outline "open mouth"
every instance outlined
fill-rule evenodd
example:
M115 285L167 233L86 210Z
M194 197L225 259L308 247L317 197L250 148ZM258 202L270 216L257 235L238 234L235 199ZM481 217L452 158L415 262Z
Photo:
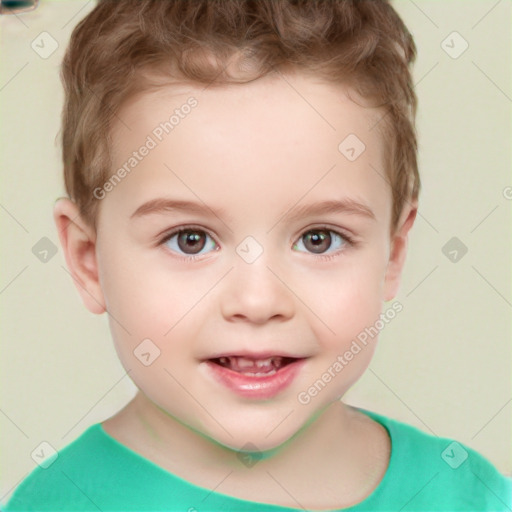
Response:
M241 397L258 400L268 400L276 396L290 386L307 362L308 357L296 357L281 355L257 354L231 355L220 355L204 360L206 374L222 385Z
M290 364L300 360L298 358L279 356L274 356L263 359L253 359L242 356L224 356L222 357L215 358L208 360L213 363L246 376L263 377L268 377L273 375L283 368Z

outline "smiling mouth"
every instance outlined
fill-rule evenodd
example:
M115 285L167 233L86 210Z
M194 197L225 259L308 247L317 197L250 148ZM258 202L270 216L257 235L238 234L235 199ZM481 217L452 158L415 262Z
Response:
M254 359L241 356L225 356L216 358L208 360L213 363L233 371L247 376L262 377L267 377L275 374L280 370L290 364L300 360L299 358L279 356L275 356L262 359Z

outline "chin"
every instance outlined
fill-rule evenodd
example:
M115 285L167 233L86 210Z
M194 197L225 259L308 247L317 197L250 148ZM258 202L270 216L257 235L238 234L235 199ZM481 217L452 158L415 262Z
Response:
M280 448L293 438L303 428L306 421L302 422L297 422L298 417L291 421L283 422L283 415L277 421L273 418L259 418L251 421L250 416L241 416L242 423L240 425L240 418L235 422L224 421L220 423L227 429L225 430L217 425L203 433L213 442L231 450L244 452L249 451L261 452L274 451ZM292 420L290 416L287 420ZM274 425L274 427L269 427L269 425Z
M275 452L293 437L293 433L289 435L281 435L277 437L268 436L260 431L252 429L248 429L244 432L235 434L232 438L223 432L223 436L209 437L213 442L223 447L236 452L250 453L254 454L253 457L259 459L267 457Z

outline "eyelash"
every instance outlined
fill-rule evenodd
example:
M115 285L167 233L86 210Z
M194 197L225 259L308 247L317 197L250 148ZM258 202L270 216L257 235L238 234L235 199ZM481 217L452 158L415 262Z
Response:
M190 225L182 226L164 235L162 239L158 243L159 246L163 245L169 241L172 237L185 231L197 231L207 234L215 243L218 248L220 245L212 234L207 230L198 226ZM325 231L340 236L347 246L352 247L357 245L356 239L346 233L337 231L327 226L315 226L302 232L298 239L299 240L306 234L312 231ZM347 249L341 249L336 252L325 254L317 254L316 256L324 261L328 261L336 257L338 257ZM180 255L176 258L186 261L194 261L200 259L202 255ZM315 253L310 253L308 254L315 255Z

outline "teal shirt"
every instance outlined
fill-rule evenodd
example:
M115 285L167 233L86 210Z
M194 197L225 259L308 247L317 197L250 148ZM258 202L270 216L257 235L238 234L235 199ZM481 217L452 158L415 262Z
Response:
M264 512L293 511L302 510L298 504L295 509L239 499L197 486L165 470L123 445L111 436L97 423L88 428L82 435L58 452L58 456L46 470L38 466L21 482L2 511L154 511L204 512L209 511ZM365 500L354 506L342 510L354 512L365 511L512 511L512 481L504 476L485 458L470 448L450 439L431 436L411 426L372 412L359 410L383 425L390 435L392 449L388 468L377 488Z

